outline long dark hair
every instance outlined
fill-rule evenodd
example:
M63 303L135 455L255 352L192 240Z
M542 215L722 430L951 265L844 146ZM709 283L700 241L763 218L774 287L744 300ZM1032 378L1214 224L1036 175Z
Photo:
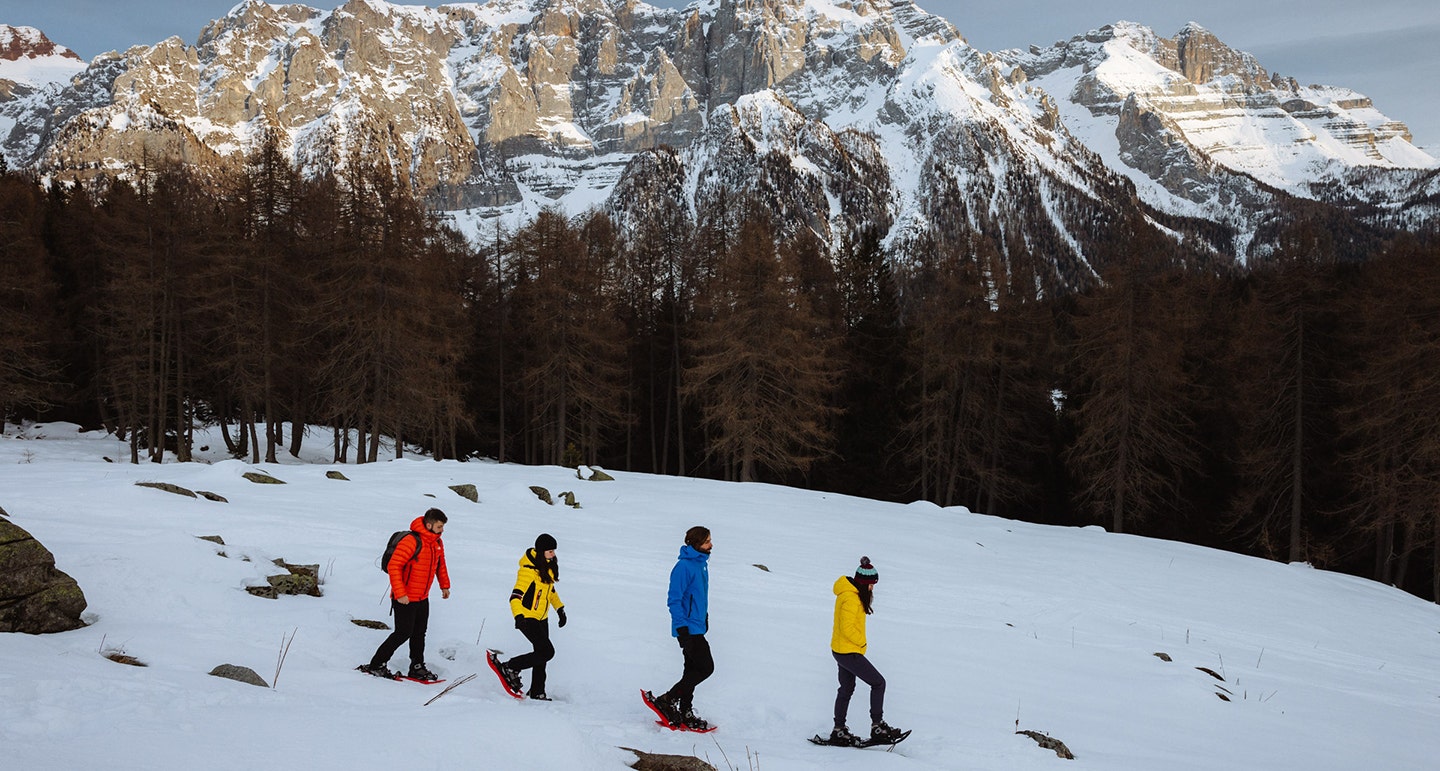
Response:
M547 559L543 554L532 547L529 551L530 561L538 573L542 583L551 584L558 580L558 558Z
M872 604L873 600L873 585L866 583L860 583L855 581L853 577L846 577L856 588L865 614L873 614Z

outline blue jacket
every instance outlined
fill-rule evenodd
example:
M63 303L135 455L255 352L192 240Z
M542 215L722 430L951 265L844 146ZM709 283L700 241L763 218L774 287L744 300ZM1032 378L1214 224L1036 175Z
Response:
M681 547L678 560L671 572L667 600L671 618L672 636L678 637L678 627L687 627L691 635L704 635L708 627L708 559L710 555L697 550L687 544Z

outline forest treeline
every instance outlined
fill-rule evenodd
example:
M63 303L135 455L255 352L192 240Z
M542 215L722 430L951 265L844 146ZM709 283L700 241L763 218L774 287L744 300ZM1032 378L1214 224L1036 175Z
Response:
M1033 284L1006 281L1007 264L985 240L950 232L902 266L887 258L877 233L858 233L834 255L808 234L785 238L760 205L725 196L693 213L666 201L623 230L602 212L574 220L547 210L522 227L467 241L384 171L356 154L332 174L302 178L269 141L235 174L202 178L184 167L152 167L127 182L41 185L23 174L0 174L0 410L7 419L69 420L128 439L132 462L191 456L196 425L222 425L229 451L257 463L300 449L306 424L334 430L337 462L371 462L418 445L437 458L487 458L788 484L898 501L922 500L1046 524L1088 524L1353 572L1440 600L1440 252L1434 239L1402 234L1356 242L1313 206L1283 220L1271 257L1234 275L1193 270L1152 227L1120 224L1102 281L1086 292L1037 298Z

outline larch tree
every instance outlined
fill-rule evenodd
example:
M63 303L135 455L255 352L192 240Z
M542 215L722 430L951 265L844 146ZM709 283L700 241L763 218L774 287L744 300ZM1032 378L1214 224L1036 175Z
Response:
M1144 222L1134 223L1128 247L1105 273L1105 285L1077 298L1073 347L1067 359L1068 374L1064 405L1077 433L1066 455L1080 502L1117 534L1160 512L1174 501L1187 476L1200 473L1192 388L1186 373L1183 342L1194 318L1170 302L1168 245Z
M840 373L829 340L824 337L826 325L800 288L799 271L777 252L774 235L766 216L752 208L729 250L718 255L714 273L698 300L698 321L690 342L692 354L681 393L696 405L708 437L707 456L720 461L728 478L754 482L764 474L776 475L794 471L806 472L816 460L833 451L833 394Z

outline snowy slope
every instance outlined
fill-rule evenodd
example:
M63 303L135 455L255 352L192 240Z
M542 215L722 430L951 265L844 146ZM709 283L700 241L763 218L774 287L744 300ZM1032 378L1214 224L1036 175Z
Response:
M922 504L904 506L771 486L622 474L614 482L581 482L571 469L411 459L340 468L351 481L326 479L326 464L294 462L261 468L288 483L256 486L239 476L251 466L208 452L209 463L131 466L101 459L125 457L120 442L55 423L0 436L0 506L51 549L88 595L90 627L55 636L0 635L0 740L7 768L356 768L621 769L630 756L617 746L706 757L720 769L1041 769L1060 762L1015 729L1049 732L1076 753L1075 769L1425 768L1440 749L1433 727L1440 714L1440 608L1361 579L1176 544L1083 529L1041 527ZM428 663L444 676L481 675L427 707L438 687L380 681L353 672L384 636L349 620L386 618L385 579L374 564L387 534L436 504L446 510L452 598L433 601ZM834 577L852 572L861 553L872 557L880 573L868 655L889 680L886 719L916 733L892 753L812 747L804 737L828 729L836 676L828 650ZM669 687L680 671L681 655L669 635L664 586L685 528L698 522L714 529L710 606L717 673L697 691L696 708L721 729L705 737L658 730L636 691ZM520 650L506 605L518 557L541 530L557 536L569 625L551 631L558 653L550 668L551 703L515 702L502 693L482 660L485 646ZM244 593L274 557L322 566L325 596L263 600ZM218 663L239 663L272 679L282 639L294 636L274 690L205 676ZM223 504L134 486L135 481L165 481L226 496ZM583 509L545 506L528 486L575 491ZM101 658L101 649L120 649L150 665L134 669ZM851 726L864 728L864 685L851 705ZM469 503L446 488L475 483L481 503ZM307 452L329 456L314 436ZM223 548L196 537L222 535Z

